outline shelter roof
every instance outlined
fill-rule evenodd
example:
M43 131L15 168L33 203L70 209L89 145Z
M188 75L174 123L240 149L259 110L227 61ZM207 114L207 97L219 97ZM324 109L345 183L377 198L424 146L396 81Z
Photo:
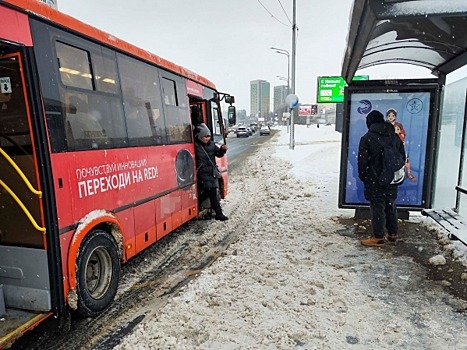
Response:
M467 22L467 1L463 0L355 0L352 9L345 53L342 65L342 75L349 84L357 70L386 63L401 63L410 64L427 68L436 76L445 75L467 64L467 32L464 27Z

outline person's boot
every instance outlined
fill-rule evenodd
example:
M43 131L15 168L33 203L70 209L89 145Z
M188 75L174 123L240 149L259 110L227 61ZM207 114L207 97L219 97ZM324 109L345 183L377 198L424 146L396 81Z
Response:
M397 239L398 239L398 235L396 234L389 234L389 233L384 236L386 237L384 237L387 242L392 243L396 243Z
M215 220L224 221L228 220L228 217L226 216L222 213L218 214L216 214L215 219Z
M384 238L380 238L372 237L370 238L361 240L361 244L365 246L384 246L386 242Z

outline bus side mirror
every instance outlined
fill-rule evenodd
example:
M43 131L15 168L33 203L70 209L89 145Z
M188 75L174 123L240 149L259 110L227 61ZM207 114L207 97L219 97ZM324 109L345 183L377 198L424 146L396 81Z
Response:
M235 102L235 100L234 96L230 95L226 95L225 98L225 103L230 104L236 103Z
M236 124L236 110L235 106L229 106L228 109L228 118L229 126L232 126Z

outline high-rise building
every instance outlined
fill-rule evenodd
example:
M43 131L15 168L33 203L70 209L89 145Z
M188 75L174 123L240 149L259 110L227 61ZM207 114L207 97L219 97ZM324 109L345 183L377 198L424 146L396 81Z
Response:
M256 80L250 82L250 114L258 118L266 118L263 120L267 120L270 112L270 83L264 80Z
M282 85L278 86L274 86L274 114L281 118L284 112L287 112L287 106L285 101L288 94L288 89L287 85Z

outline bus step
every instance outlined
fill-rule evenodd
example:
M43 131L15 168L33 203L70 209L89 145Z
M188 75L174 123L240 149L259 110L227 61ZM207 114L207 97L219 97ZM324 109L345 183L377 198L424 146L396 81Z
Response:
M4 299L3 288L3 286L4 285L0 284L0 317L2 317L6 315L6 311Z

